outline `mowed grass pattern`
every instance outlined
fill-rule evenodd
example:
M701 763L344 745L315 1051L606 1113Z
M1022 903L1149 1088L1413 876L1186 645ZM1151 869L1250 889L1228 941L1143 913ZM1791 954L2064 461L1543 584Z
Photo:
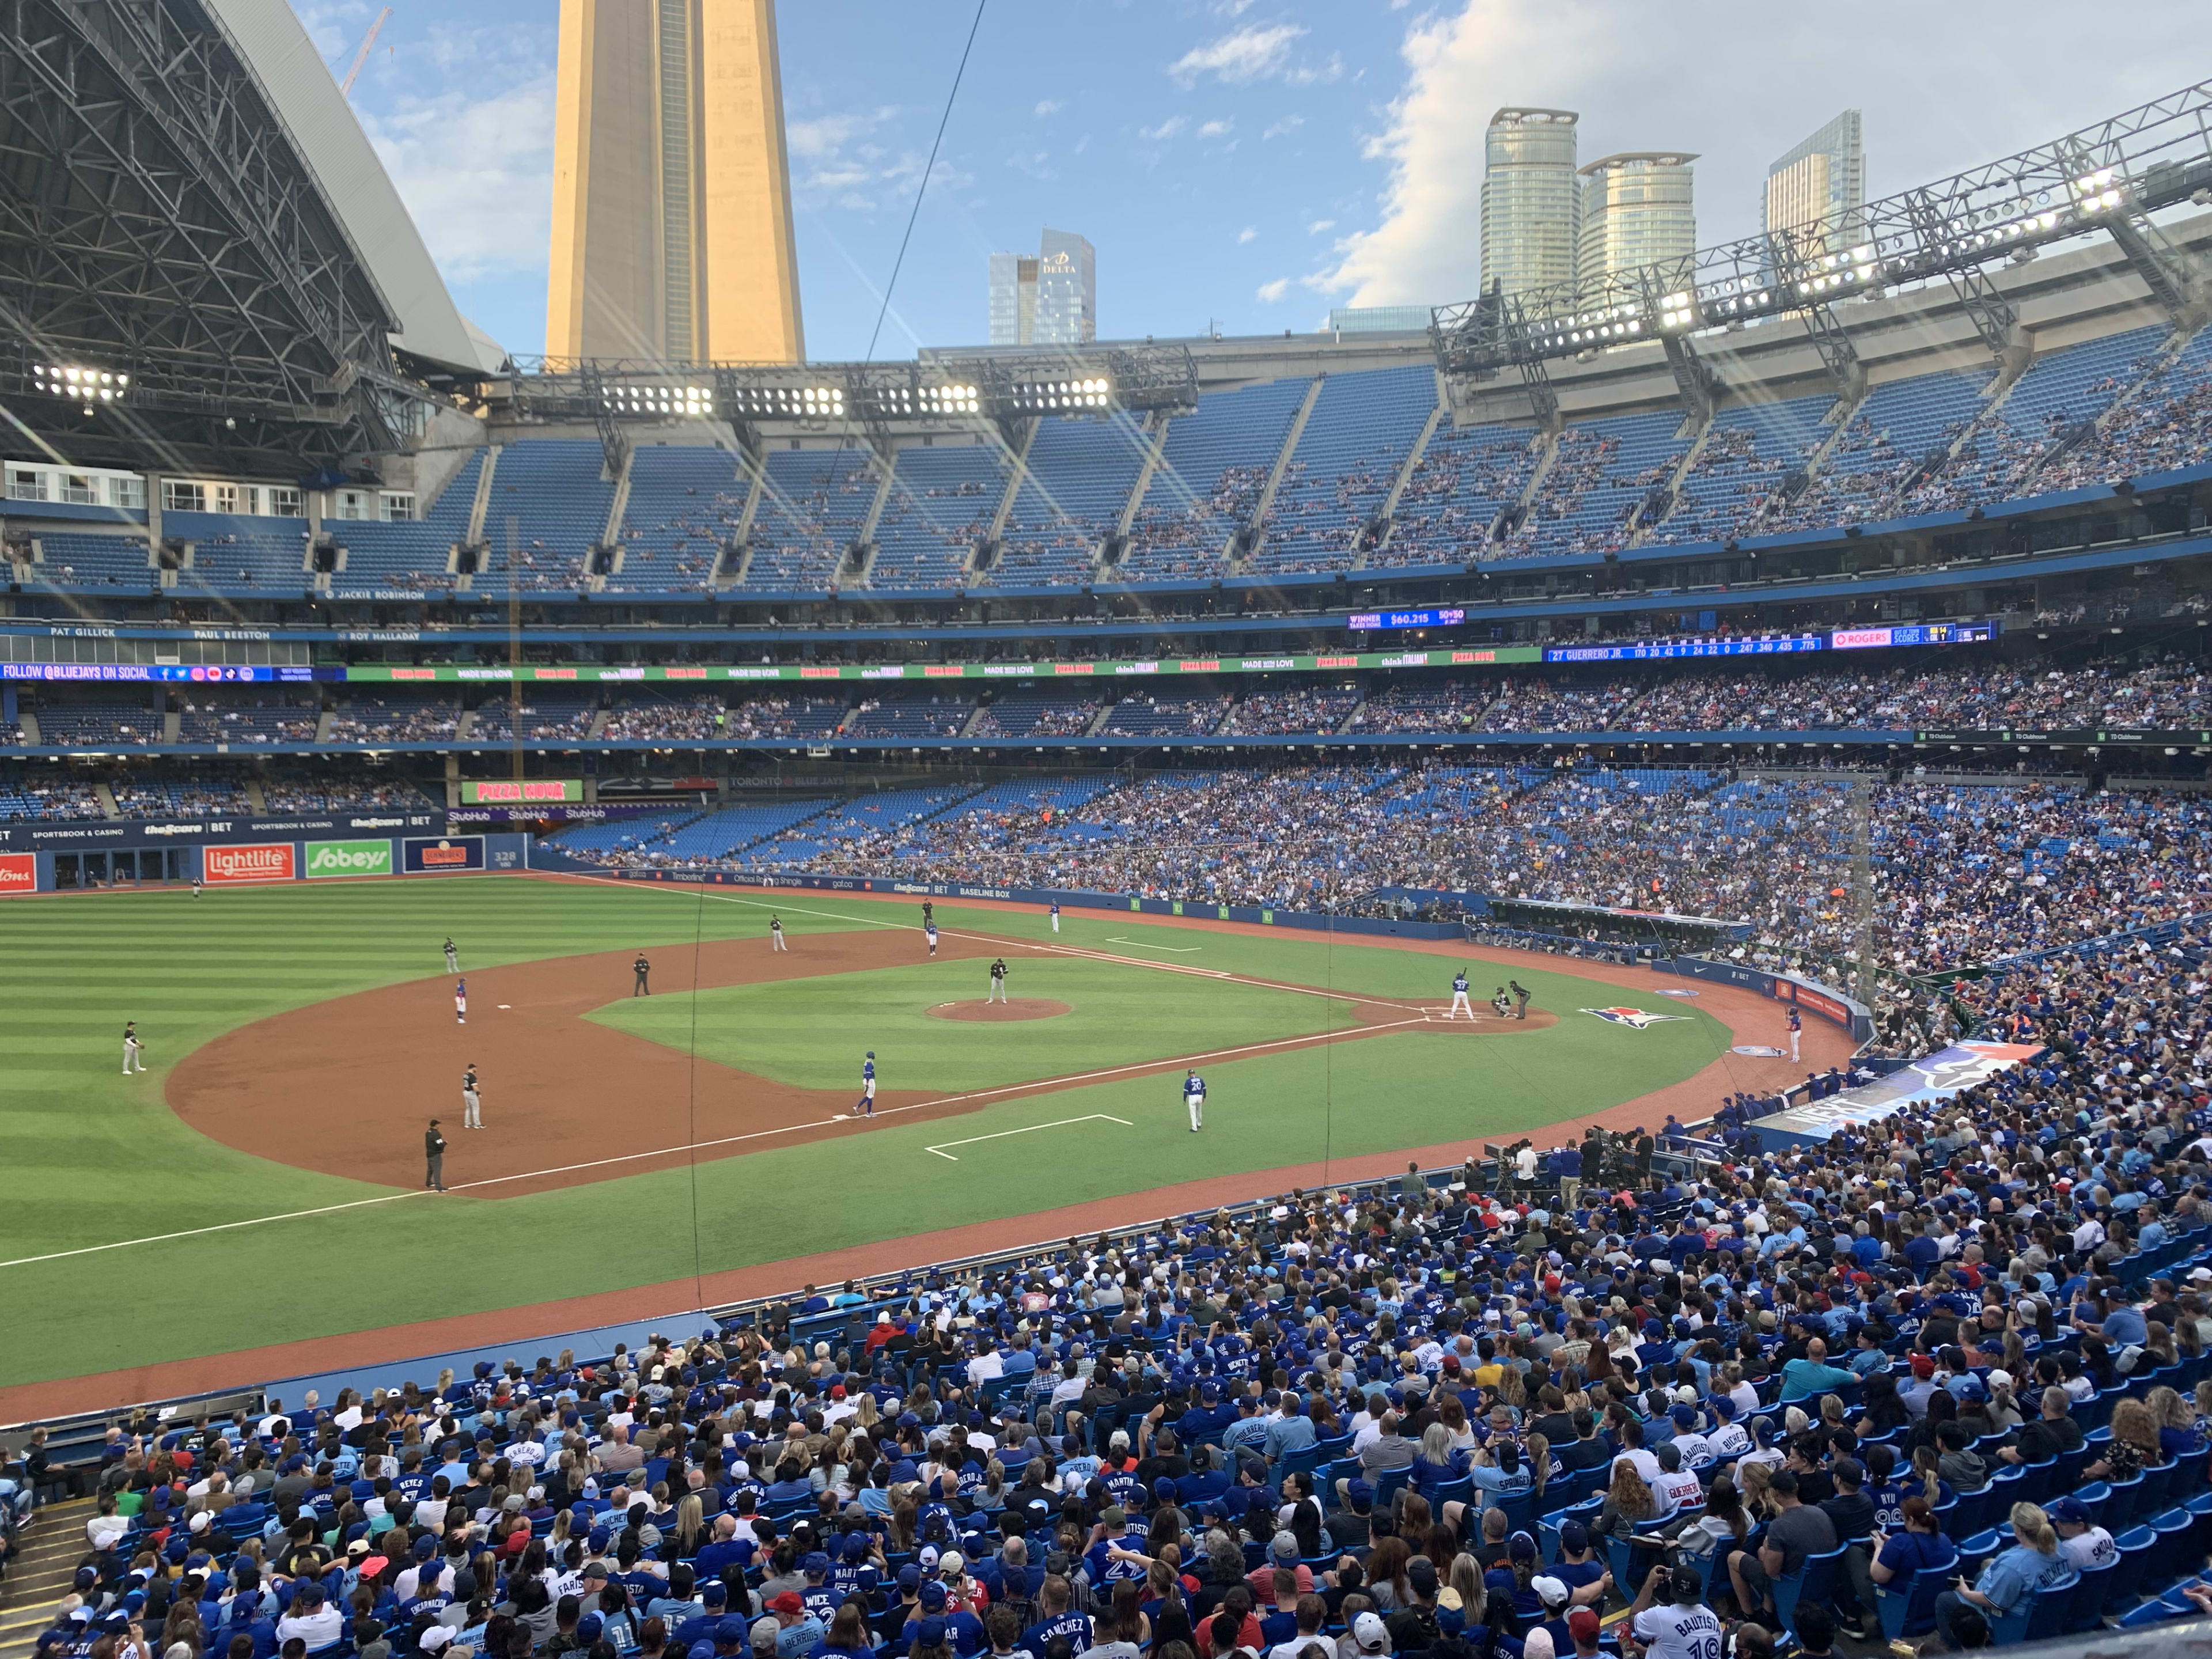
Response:
M1168 976L1154 969L1075 957L1022 957L1009 967L1010 994L1065 1002L1072 1012L1049 1018L1008 1023L965 1022L935 1017L930 1010L945 1002L982 1001L988 991L988 963L979 959L939 960L871 970L611 1002L589 1018L681 1050L696 1040L700 1056L758 1076L806 1088L841 1089L856 1086L866 1053L876 1053L880 1087L946 1094L1068 1076L1234 1046L1266 1044L1357 1024L1355 1006L1340 999L1244 983Z
M9 1340L0 1346L0 1384L52 1378L646 1285L1224 1175L1528 1129L1614 1104L1683 1077L1727 1048L1726 1028L1687 1004L1666 1006L1691 1018L1639 1033L1574 1016L1574 1007L1634 999L1567 975L1522 975L1560 1026L1490 1041L1425 1030L1211 1064L1207 1133L1187 1133L1173 1075L1115 1080L991 1105L953 1120L911 1123L524 1198L421 1197L301 1171L218 1146L181 1125L161 1102L162 1073L182 1054L223 1031L283 1010L410 978L442 976L441 939L454 935L464 967L607 950L654 951L659 981L693 937L764 939L769 900L667 887L552 884L492 877L187 893L164 890L0 901L0 996L9 1012L9 1066L0 1069L0 1123L11 1176L0 1212L0 1261L369 1200L362 1207L0 1269ZM1255 937L1194 932L1158 921L1070 913L1058 942L1371 996L1442 1002L1452 963L1433 955L1304 934ZM807 933L919 921L915 902L805 892L774 900L800 956ZM1051 940L1046 918L939 904L942 927ZM1091 1122L961 1146L957 1164L929 1155L927 1146L1095 1112L1131 1120L1133 1129ZM1208 1009L1207 981L1159 975L1157 1008L1180 1021ZM119 1075L125 1019L138 1019L152 1069L142 1079ZM421 1103L391 1101L394 1134L418 1135ZM299 1101L299 1133L313 1134L319 1102ZM843 1043L826 1068L848 1077L855 1057ZM447 1179L468 1178L458 1148Z

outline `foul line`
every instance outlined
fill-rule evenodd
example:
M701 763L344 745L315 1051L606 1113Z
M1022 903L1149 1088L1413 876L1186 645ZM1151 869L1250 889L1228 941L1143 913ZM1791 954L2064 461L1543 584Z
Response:
M945 1097L905 1105L884 1108L872 1115L880 1117L1004 1096L1046 1091L1133 1073L1160 1071L1273 1049L1358 1038L1427 1022L1419 1017L1180 1056L1165 1058ZM88 1255L435 1195L428 1189L415 1189L280 1214L256 1218L0 1261L0 1270ZM447 1192L463 1192L635 1162L676 1156L847 1122L847 1118L801 1122L660 1149L616 1156L454 1184Z
M1059 1127L1064 1127L1094 1121L1109 1121L1127 1127L1133 1127L1130 1121L1103 1114L1093 1114L1025 1127L989 1134L926 1146L924 1150L948 1161L957 1163L961 1161L942 1148L967 1145Z
M1122 944L1135 948L1165 951L1181 954L1197 953L1204 947L1172 947L1128 939L1120 936L1109 936L1108 942Z

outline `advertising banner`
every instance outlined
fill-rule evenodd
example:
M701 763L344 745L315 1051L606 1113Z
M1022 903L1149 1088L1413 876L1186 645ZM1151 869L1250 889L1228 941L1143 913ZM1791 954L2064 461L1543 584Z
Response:
M578 803L584 799L584 787L581 779L549 780L463 781L460 785L462 804L469 805L518 805L538 803Z
M2044 1051L2039 1046L1976 1042L1951 1045L1867 1085L1752 1121L1748 1126L1769 1150L1796 1145L1820 1145L1839 1129L1859 1127L1887 1118L1906 1106L1948 1098Z
M402 842L404 871L407 873L447 873L483 870L485 866L485 843L482 836L408 838Z
M391 842L387 839L313 842L307 844L305 875L311 879L338 877L389 876L393 873Z
M0 854L0 894L35 892L37 889L36 854L27 853Z
M295 878L295 846L290 842L278 843L211 844L204 848L203 878L208 885Z

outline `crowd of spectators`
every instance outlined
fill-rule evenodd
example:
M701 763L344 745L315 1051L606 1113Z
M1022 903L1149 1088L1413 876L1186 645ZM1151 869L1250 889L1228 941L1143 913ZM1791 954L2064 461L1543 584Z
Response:
M1749 930L1748 950L1778 967L1813 968L1858 955L1850 860L1858 812L1849 780L1734 781L1705 770L1388 764L1154 774L1098 794L1075 814L973 826L957 809L933 823L922 858L929 878L1288 908L1346 908L1384 886L1715 918ZM1923 977L2191 913L2212 897L2212 809L2193 796L2105 791L2007 779L1970 784L1913 779L1872 786L1867 814L1876 964L1886 975ZM813 874L868 874L894 854L878 836L810 852L798 867Z
M441 698L413 699L362 697L337 708L331 716L329 735L331 741L347 743L430 742L455 738L461 713L455 702Z
M583 1360L572 1352L199 1418L118 1423L101 1451L80 1567L33 1647L52 1659L293 1659L343 1643L367 1659L1594 1659L1609 1620L1622 1653L1696 1659L1682 1632L1765 1656L1782 1637L1818 1659L1838 1633L1874 1639L1881 1596L1901 1596L1905 1638L1977 1648L2086 1579L2120 1611L2126 1523L2201 1486L2212 1405L2212 1025L2201 933L2084 952L1966 988L1984 1029L2040 1050L2024 1065L1815 1145L1769 1151L1756 1132L1771 1102L1731 1096L1716 1114L1708 1161L1683 1162L1684 1125L1520 1141L1449 1176L1309 1190L1012 1259L793 1295L739 1321ZM34 1483L47 1469L42 1435L19 1466ZM2185 1578L2205 1564L2198 1541L2168 1564Z
M706 740L725 735L723 700L719 695L702 693L681 698L627 701L611 710L600 734L603 740L618 742L662 739Z

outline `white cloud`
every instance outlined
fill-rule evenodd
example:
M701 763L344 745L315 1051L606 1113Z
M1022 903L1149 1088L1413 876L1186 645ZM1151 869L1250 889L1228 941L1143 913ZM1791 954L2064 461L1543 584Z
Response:
M787 146L793 155L809 160L832 157L846 144L873 126L877 117L860 112L848 112L787 122Z
M1260 286L1256 290L1256 298L1263 303L1273 304L1279 302L1285 295L1289 284L1288 277L1279 277Z
M1336 222L1334 219L1321 219L1311 222L1307 228L1307 233L1310 235L1319 234L1334 228Z
M319 54L331 66L333 74L341 80L349 65L371 15L366 0L319 0L314 3L301 3L295 9L299 20Z
M1240 245L1248 244L1256 239L1260 234L1255 227L1247 225L1239 232L1237 240Z
M1138 129L1138 135L1140 138L1152 142L1162 142L1173 137L1181 131L1186 125L1182 116L1171 116L1153 127Z
M1201 138L1224 137L1234 129L1234 118L1212 119L1206 122L1197 131L1197 136Z
M1047 99L1036 102L1033 113L1039 118L1047 117L1060 112L1065 106L1063 100Z
M1344 70L1340 54L1332 52L1323 64L1299 65L1286 71L1284 76L1286 83L1301 86L1334 82L1341 77Z
M544 270L550 243L554 83L550 72L487 95L477 84L458 85L434 94L405 97L392 109L362 112L362 125L448 283L466 283L495 273Z
M1291 114L1266 127L1261 135L1263 142L1291 134L1304 125L1304 118L1302 115Z
M1913 0L1866 0L1853 25L1863 42L1912 42L1867 57L1832 51L1832 19L1814 12L1772 11L1752 33L1717 0L1685 0L1664 29L1630 0L1563 0L1537 10L1512 0L1460 0L1410 20L1401 48L1407 78L1364 150L1389 167L1378 223L1340 240L1337 262L1308 278L1310 286L1357 304L1428 303L1471 296L1479 281L1479 206L1487 124L1499 106L1526 106L1581 111L1580 156L1584 162L1618 150L1676 145L1700 153L1696 178L1698 240L1706 244L1753 233L1766 163L1844 106L1863 110L1871 164L1869 194L1884 195L2022 149L2170 90L2171 63L2201 56L2202 8L2191 0L2144 0L2130 12L2130 51L2101 65L2094 81L2080 76L2067 12L2051 0L1963 0L1936 9ZM2002 97L1962 106L1954 94L1954 65L1981 52L1993 26L2021 45ZM1770 72L1777 62L1795 66L1787 77Z
M1188 52L1170 66L1167 73L1187 87L1209 73L1229 83L1243 83L1274 76L1285 70L1293 44L1309 32L1303 27L1285 22L1269 25L1245 27Z

